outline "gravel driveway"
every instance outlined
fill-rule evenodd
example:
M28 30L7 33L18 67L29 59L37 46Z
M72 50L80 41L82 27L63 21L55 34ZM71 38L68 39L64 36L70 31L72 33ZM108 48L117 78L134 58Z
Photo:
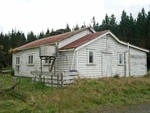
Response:
M143 104L133 105L122 107L107 107L100 110L93 110L88 113L150 113L150 103L145 103Z

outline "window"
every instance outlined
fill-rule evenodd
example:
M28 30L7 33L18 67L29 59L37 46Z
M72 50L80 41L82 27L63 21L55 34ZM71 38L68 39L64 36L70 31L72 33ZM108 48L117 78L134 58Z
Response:
M94 62L94 51L90 50L88 52L88 64L93 64Z
M20 62L20 57L16 57L16 64L18 64L19 66Z
M33 64L33 55L30 55L28 60L28 64Z
M119 65L123 65L124 63L124 54L122 53L118 53L118 63Z

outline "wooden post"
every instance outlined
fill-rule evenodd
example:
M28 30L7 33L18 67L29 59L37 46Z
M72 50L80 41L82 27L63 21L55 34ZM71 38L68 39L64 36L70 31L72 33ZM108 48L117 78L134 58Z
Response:
M17 77L13 77L12 85L13 83L13 85L17 83ZM18 86L16 86L16 89L18 89ZM14 88L15 90L15 87Z
M61 87L63 87L63 74L61 74Z
M53 89L53 75L51 75L51 86Z
M20 76L18 79L19 84L18 82L18 89L20 89Z
M57 88L59 85L59 74L57 74Z
M43 82L42 83L44 91L43 89L44 92L45 89L45 76L43 76Z

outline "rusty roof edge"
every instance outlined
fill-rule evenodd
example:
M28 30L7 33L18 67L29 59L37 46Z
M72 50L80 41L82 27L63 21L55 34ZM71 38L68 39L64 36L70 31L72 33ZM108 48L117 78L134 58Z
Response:
M58 40L60 41L64 40L77 34L87 29L88 29L94 33L95 33L94 29L90 28L92 27L88 27L86 28L78 29L80 30L75 33L69 36L64 39Z
M76 51L84 47L89 44L102 37L106 35L109 31L110 30L103 30L106 31L105 33L101 35L100 33L98 36L97 35L95 39L91 40L88 42L87 42L80 46L75 49L75 51ZM99 37L99 38L98 39L98 37Z
M30 47L22 49L15 48L11 51L13 51L14 54L14 52L23 51L24 50L37 48L41 46L42 45L49 45L56 44L56 42L52 43L42 44L41 45Z
M58 40L52 43L54 43L59 42L73 36L87 29L91 30L93 32L95 31L91 29L93 28L88 27L86 28L84 28L80 29L76 32L71 35L66 37L66 38ZM12 51L15 52L24 50L38 47L41 45L30 47L25 48L21 49L18 49L26 45L25 43L25 45L23 45L19 47L14 48ZM44 39L47 38L53 37L51 36L47 37L46 36L45 38L36 40L34 41L26 44L29 44L35 43L35 41L39 42L37 41L46 40ZM62 34L57 34L60 35L64 35ZM56 36L58 35L53 35ZM45 44L40 44L43 45ZM72 30L71 32L73 32ZM50 42L49 44L51 44ZM66 31L66 33L67 33L67 32ZM69 33L69 32L68 31L68 33Z

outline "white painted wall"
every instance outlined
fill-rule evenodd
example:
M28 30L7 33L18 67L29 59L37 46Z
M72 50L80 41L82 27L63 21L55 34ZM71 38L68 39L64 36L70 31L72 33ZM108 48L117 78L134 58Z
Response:
M33 49L26 50L18 52L17 52L13 54L13 68L15 71L15 75L22 76L32 76L31 71L40 71L41 67L40 69L41 64L40 66L39 48L35 48ZM68 74L70 69L71 69L72 62L73 56L73 51L68 51L64 52L58 52L58 57L57 55L55 65L56 73L63 73L61 72ZM19 66L20 69L19 73L16 72L16 66L17 66L19 65L16 65L16 57L18 57L18 55L21 59L20 60L21 62ZM28 62L28 57L29 55L33 55L34 62L33 65L29 65ZM43 71L49 71L49 66L44 63L46 62L42 61L43 65L42 67ZM73 65L73 69L75 69L75 61L74 59Z
M147 54L144 52L136 50L137 49L130 48L130 67L131 73L130 71L131 75L136 75L140 76L146 74L147 72Z
M21 51L14 53L13 54L13 68L15 71L15 75L24 76L31 76L31 71L35 71L35 70L39 71L40 69L40 63L39 52L39 48L33 48L35 49L30 49L22 51ZM16 65L17 67L16 62L16 58L18 55L21 59L20 60L20 66L19 64L20 72L18 73L16 73ZM29 55L33 55L33 65L28 64L28 59Z
M68 74L69 72L69 70L71 70L71 65L72 67L72 69L75 70L76 70L76 66L75 61L76 59L73 60L74 51L72 50L73 51L68 51L58 52L58 55L56 59L55 70L56 68L56 73L61 73ZM73 63L73 67L72 64L72 62Z
M129 62L128 57L129 53L128 51L128 47L117 42L112 36L108 35L107 35L86 46L82 48L77 51L77 70L79 71L79 75L82 77L90 77L94 78L101 77L106 77L106 75L103 75L102 69L103 71L102 59L103 53L106 53L111 54L112 58L112 62L111 64L112 68L112 72L111 76L117 75L124 76L129 76L129 70L131 70L131 75L142 75L146 73L146 69L147 67L145 66L146 60L146 53L135 49L130 49L131 54L141 55L145 55L143 59L130 59L131 65L131 69L129 69ZM95 61L94 65L91 66L87 65L87 51L88 49L92 49L95 50ZM125 53L125 57L126 61L124 65L119 65L118 62L118 53L121 53ZM136 63L139 62L139 64ZM136 71L137 70L139 71Z

